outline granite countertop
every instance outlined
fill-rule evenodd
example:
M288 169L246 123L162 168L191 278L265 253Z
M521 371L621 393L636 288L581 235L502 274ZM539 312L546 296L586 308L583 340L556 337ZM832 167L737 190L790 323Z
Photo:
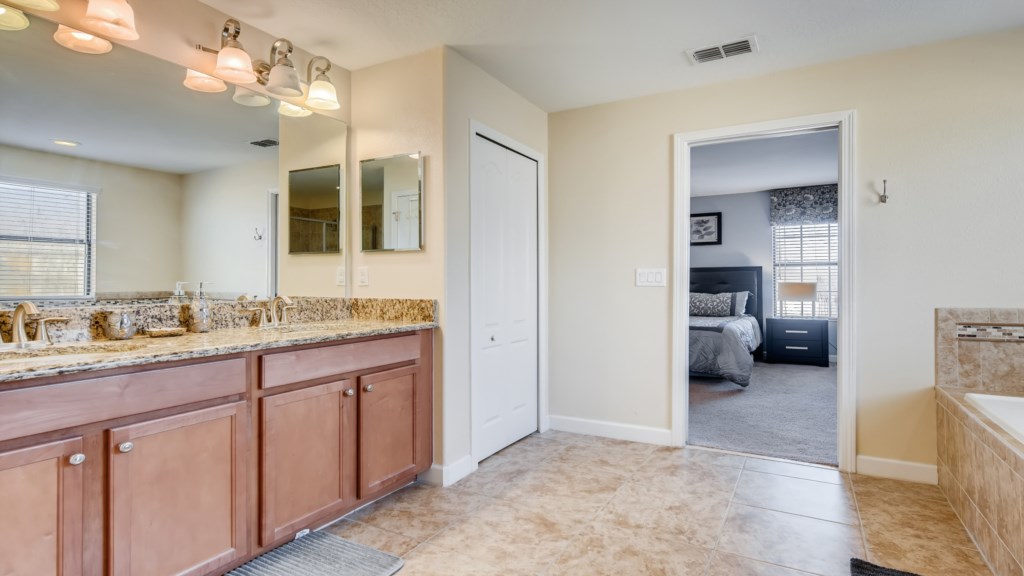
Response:
M44 351L55 351L64 349L66 353L49 353L32 350L16 352L0 349L0 383L25 380L40 377L101 370L277 348L307 344L332 342L355 338L408 332L438 327L434 322L416 322L348 319L320 323L292 324L277 328L241 328L217 330L206 333L190 333L176 337L152 338L144 336L122 341L100 341L62 345L54 345Z

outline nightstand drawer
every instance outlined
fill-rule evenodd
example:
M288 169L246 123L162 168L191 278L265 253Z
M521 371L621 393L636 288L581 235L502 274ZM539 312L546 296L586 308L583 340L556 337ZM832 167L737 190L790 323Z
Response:
M828 366L829 349L828 338L828 323L826 319L770 318L766 320L767 326L765 348L768 362L784 362Z
M823 353L823 346L821 340L774 340L773 345L768 351L770 355L774 355L796 358L819 359Z
M771 339L776 341L803 340L819 340L822 336L824 327L822 323L810 321L778 321L773 319L769 324L769 330Z

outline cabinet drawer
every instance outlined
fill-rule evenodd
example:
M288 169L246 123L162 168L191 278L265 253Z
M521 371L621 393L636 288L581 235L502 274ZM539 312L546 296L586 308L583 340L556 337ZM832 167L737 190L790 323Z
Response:
M769 324L770 336L773 341L785 341L798 340L802 341L813 340L821 340L823 332L822 324L817 322L780 322L774 321Z
M95 378L65 383L0 392L0 441L122 417L242 393L246 391L246 361L242 358L114 376Z
M817 359L822 356L823 350L821 341L797 340L775 341L768 354L788 357L799 358Z
M262 371L261 388L269 388L401 362L415 360L420 357L420 337L414 334L406 336L316 348L269 354L262 357Z

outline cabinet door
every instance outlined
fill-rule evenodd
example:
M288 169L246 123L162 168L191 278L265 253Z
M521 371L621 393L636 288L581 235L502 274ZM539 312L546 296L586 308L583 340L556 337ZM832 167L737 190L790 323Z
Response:
M0 574L15 576L74 576L82 573L83 485L82 463L83 459L81 437L0 453Z
M247 427L245 403L232 403L110 430L110 485L111 525L110 556L113 576L156 576L205 574L246 554L246 475L245 470Z
M419 366L411 366L359 377L359 499L365 498L391 487L417 470L417 421L421 414L417 409L420 402L417 393Z
M261 400L262 422L261 502L262 506L261 545L268 545L305 527L319 516L353 501L356 449L354 435L356 400L353 380L344 380L267 397Z

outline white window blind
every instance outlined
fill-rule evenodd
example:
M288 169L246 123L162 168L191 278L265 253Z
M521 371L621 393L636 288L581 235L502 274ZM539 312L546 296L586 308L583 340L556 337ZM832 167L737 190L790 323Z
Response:
M0 179L0 299L43 298L94 298L94 269L96 192L17 180Z
M775 316L801 317L838 318L838 223L805 225L773 225L774 301ZM813 282L817 283L816 300L813 304L800 302L780 302L778 298L778 282Z

